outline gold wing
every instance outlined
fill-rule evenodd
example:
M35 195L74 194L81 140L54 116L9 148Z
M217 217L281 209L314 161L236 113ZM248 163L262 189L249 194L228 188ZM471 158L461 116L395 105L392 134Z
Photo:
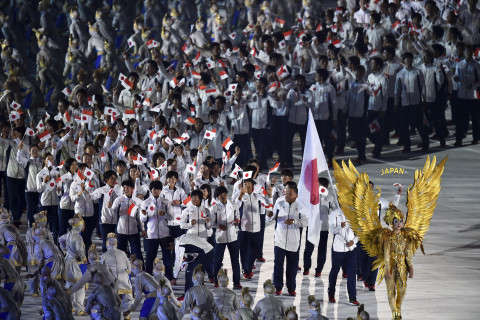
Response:
M404 230L409 230L412 235L412 242L413 252L415 252L421 244L425 234L429 228L430 222L436 206L439 193L441 188L440 183L445 164L448 158L447 155L436 167L436 156L431 162L428 156L423 170L415 170L415 177L413 185L410 185L407 192L407 216Z
M374 257L383 254L383 241L379 241L383 229L378 216L378 212L380 192L376 194L369 188L369 176L364 172L359 174L350 160L348 166L342 161L342 168L333 160L334 170L334 175L336 182L339 203L344 214L349 222L352 229L359 238L364 247L370 256Z

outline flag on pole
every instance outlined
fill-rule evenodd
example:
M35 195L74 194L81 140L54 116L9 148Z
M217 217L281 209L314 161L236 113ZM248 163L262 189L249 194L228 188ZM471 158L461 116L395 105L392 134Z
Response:
M298 185L298 207L300 212L307 214L309 223L307 239L312 243L318 243L320 236L319 230L321 229L319 216L320 212L319 208L320 204L320 194L318 177L319 173L328 170L328 166L317 131L311 110L309 110L309 118L306 137L301 173Z

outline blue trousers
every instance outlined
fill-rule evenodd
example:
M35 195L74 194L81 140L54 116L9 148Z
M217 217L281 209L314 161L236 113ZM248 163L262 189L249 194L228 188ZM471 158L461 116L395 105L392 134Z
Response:
M144 239L144 248L146 256L145 265L145 271L151 275L153 271L153 263L156 257L158 252L158 248L160 247L162 252L162 260L165 267L165 277L169 280L173 278L173 264L171 258L171 250L168 250L170 243L174 240L170 237L166 237L161 239Z
M59 230L58 215L58 206L42 206L42 210L47 212L47 222L49 226L49 228L52 233L53 238L55 243L58 244L58 234Z
M351 136L355 142L358 153L358 158L361 160L366 160L366 156L365 152L366 148L366 138L367 130L366 117L361 117L357 118L351 117L349 119L349 124L351 132Z
M7 209L9 209L9 205L8 190L6 178L6 171L0 171L0 195L1 193L1 189L3 189L4 193L4 207Z
M296 287L296 278L297 270L299 259L299 254L298 250L293 252L294 251L288 251L277 246L274 246L274 268L273 279L274 285L277 290L281 290L284 284L283 281L283 268L285 259L286 257L286 284L289 291L295 291Z
M7 177L6 179L6 183L8 191L9 205L9 209L11 210L12 214L13 221L20 221L23 209L25 206L25 179L18 179Z
M263 252L264 236L266 223L265 219L266 215L265 214L261 214L260 217L260 233L258 247L258 253L257 258L262 258L263 256Z
M245 231L239 231L238 235L238 239L240 248L240 256L243 272L248 274L248 273L252 272L255 260L258 254L258 248L260 240L260 232L254 232L256 233Z
M376 260L376 257L370 257L359 241L358 245L361 247L358 250L358 254L360 257L360 262L362 266L362 274L364 281L368 283L375 284L378 271L378 269L376 269L372 271L374 261Z
M234 137L234 144L231 148L233 151L236 146L240 147L241 151L236 161L236 162L239 166L243 168L247 163L248 160L252 158L252 154L250 136L247 132L247 134L235 134Z
M84 229L81 233L82 239L83 239L86 251L88 254L88 249L92 243L92 240L91 240L93 232L96 226L98 218L94 215L90 217L83 217L85 225Z
M256 154L256 158L259 160L261 169L268 169L267 158L269 153L270 147L270 134L269 129L251 129L252 136L255 148Z
M210 265L213 258L213 249L206 253L200 248L193 245L184 245L185 249L185 254L193 253L197 253L199 255L195 259L188 264L186 271L185 289L185 293L193 286L193 282L192 277L194 268L199 264L202 264L202 270L204 271Z
M130 246L130 251L131 253L136 255L137 259L139 259L143 261L143 255L141 250L141 246L140 235L139 233L128 235L117 233L117 248L127 253L127 249L128 243Z
M38 213L40 194L41 193L35 192L29 192L25 191L26 202L27 208L27 217L29 226L30 226L35 222L34 217L35 214Z
M74 217L74 210L60 209L60 206L58 210L59 224L59 237L67 233L70 228L68 221L72 218Z
M326 259L327 246L328 238L328 231L320 231L320 239L318 244L317 261L315 272L322 272ZM314 250L315 245L307 239L304 252L304 270L310 270L312 263L312 254ZM307 230L307 236L308 234L308 228Z
M285 149L286 138L286 134L287 130L286 130L288 118L287 116L272 116L271 121L270 133L270 137L272 137L271 142L270 142L275 150L276 150L279 157L279 161L282 162L286 161Z
M102 237L102 252L107 252L106 243L108 233L115 233L116 231L116 224L102 224L100 225Z
M329 284L328 291L329 295L334 295L336 286L337 276L339 271L342 266L344 266L346 270L348 276L347 281L347 288L349 299L356 299L356 276L357 254L357 247L354 250L346 252L337 252L332 249L332 268L329 275Z
M374 148L373 153L378 154L380 154L382 150L384 142L384 117L379 117L380 113L381 112L377 111L368 110L367 115L367 126L376 120L378 121L380 126L380 130L373 133L372 134L368 128L367 129L368 137L373 144L374 142Z
M217 282L217 275L221 267L223 260L224 256L225 248L228 248L230 256L232 268L233 276L233 284L240 284L240 274L239 251L239 245L238 240L228 243L215 243L214 254L214 276L216 284Z
M307 128L307 124L301 125L291 123L287 121L286 129L286 133L285 148L285 161L289 165L293 165L293 141L295 133L299 132L301 142L302 150L302 155L305 144L306 134Z

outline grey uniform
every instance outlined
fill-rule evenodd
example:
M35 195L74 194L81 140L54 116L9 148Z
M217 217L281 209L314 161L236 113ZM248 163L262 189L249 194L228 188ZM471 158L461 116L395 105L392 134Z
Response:
M216 304L219 310L222 312L223 316L229 319L234 319L235 314L235 310L239 309L240 307L239 301L237 296L235 292L229 289L224 287L213 289L212 293ZM219 319L216 316L215 319Z
M174 305L165 297L160 297L159 300L159 305L157 309L157 314L158 320L178 320L178 319Z
M203 310L202 319L214 320L214 313L219 318L221 318L221 313L218 307L215 302L212 292L202 284L196 284L186 292L184 300L179 312L180 319L182 318L187 308L191 310L194 306L193 305L194 300L197 305L201 306Z
M85 309L87 313L91 313L95 319L103 319L120 320L122 317L120 305L122 301L118 295L111 286L105 285L99 285L92 293L87 300Z
M144 304L141 310L140 316L140 320L149 319L145 315L155 314L155 310L153 310L153 304L155 304L150 302L156 300L157 294L158 284L152 275L142 271L138 273L135 277L134 282L134 291L135 299L129 310L135 311L138 306L141 302L143 293L145 293L146 297Z
M71 311L63 300L57 297L52 297L54 298L49 298L43 299L43 306L44 318L42 319L49 320L55 320L59 319L66 320L73 320L74 318Z
M312 311L310 311L311 315L311 316L306 319L308 320L328 320L328 318L322 315L317 311L310 310Z
M89 282L91 282L95 273L101 273L107 280L105 284L110 286L116 290L116 283L117 281L110 268L103 264L98 261L94 261L79 281L76 282L70 289L71 292L74 292L80 289Z
M252 310L249 308L245 307L243 308L237 309L235 313L235 320L252 320L257 319L254 314Z
M253 310L254 315L260 319L269 320L279 320L283 319L283 317L285 310L284 306L282 301L275 297L271 295L267 295L266 297L262 299L258 302Z
M2 317L2 319L9 320L19 320L21 316L21 311L12 298L7 290L1 287L0 288L0 317Z
M25 286L19 274L15 269L11 262L2 256L0 256L0 274L5 280L4 284L4 288L8 290L11 296L20 308L23 302L24 296Z

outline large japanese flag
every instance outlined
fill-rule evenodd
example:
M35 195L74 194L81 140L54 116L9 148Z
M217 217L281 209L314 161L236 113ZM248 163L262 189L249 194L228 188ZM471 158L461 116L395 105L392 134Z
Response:
M309 117L301 173L298 185L298 203L300 213L307 214L309 221L309 225L307 239L315 245L319 243L320 233L320 225L319 214L320 198L318 177L319 173L328 170L328 167L322 147L315 124L312 113L309 109Z

